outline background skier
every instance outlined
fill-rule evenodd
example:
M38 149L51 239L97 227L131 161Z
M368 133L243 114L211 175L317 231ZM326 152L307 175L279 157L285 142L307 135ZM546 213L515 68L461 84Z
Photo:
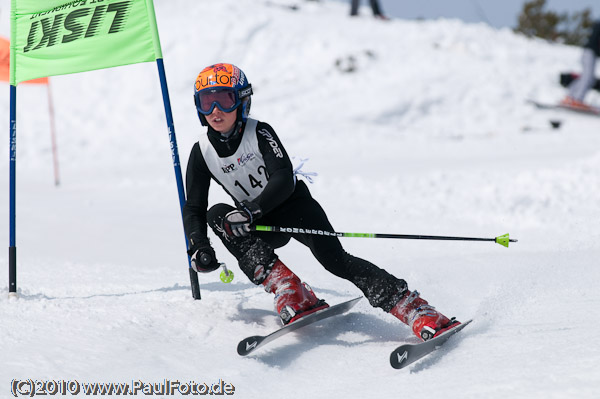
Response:
M369 0L373 13L374 17L380 19L387 20L390 19L386 17L382 12L381 8L379 4L379 0ZM351 8L350 15L352 16L356 16L358 15L358 11L360 0L351 0Z
M600 20L594 23L592 32L583 50L582 59L582 70L581 75L570 84L568 88L568 94L561 102L562 105L578 109L589 110L592 108L584 103L584 98L588 91L593 87L596 80L595 73L596 60L600 55Z

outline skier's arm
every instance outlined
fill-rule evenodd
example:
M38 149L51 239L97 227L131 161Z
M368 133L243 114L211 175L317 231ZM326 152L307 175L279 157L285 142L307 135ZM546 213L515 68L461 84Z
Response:
M186 181L187 201L183 208L183 217L185 233L189 241L189 247L188 254L191 258L191 266L194 271L204 273L213 271L219 268L219 264L216 258L215 252L207 236L207 221L208 193L211 176L205 161L201 153L198 142L192 149L188 163L186 174Z
M290 159L279 139L270 125L259 121L257 128L257 136L259 148L262 154L269 179L263 191L253 202L260 207L262 214L266 214L286 200L293 192L295 187L292 164Z
M208 205L208 194L211 176L205 161L201 153L198 142L193 147L189 158L186 173L186 188L187 200L183 208L183 218L184 228L186 235L190 241L190 247L194 242L207 237L207 221L206 216Z

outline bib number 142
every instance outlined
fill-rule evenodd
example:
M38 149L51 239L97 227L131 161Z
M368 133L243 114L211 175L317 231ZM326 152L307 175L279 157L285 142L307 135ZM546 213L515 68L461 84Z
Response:
M251 189L255 189L259 186L261 190L264 188L262 179L255 178L252 174L248 174L248 178ZM265 166L261 165L256 172L261 176L265 176L264 177L268 183L269 176L266 170ZM245 187L237 179L235 182L235 186L239 187L245 194L246 196L251 197L251 195Z

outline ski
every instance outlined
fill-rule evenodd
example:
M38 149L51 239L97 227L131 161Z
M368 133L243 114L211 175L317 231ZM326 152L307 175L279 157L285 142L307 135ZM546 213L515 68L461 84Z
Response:
M280 4L269 1L266 1L264 4L267 6L272 7L276 7L293 11L298 11L300 8L300 6L296 4Z
M237 351L240 356L245 356L251 353L257 349L278 338L301 328L327 318L345 313L353 307L362 297L358 297L348 301L311 313L292 322L265 336L256 335L248 337L239 342L237 347Z
M429 340L415 344L404 344L395 349L390 355L390 363L393 368L400 369L405 367L413 363L434 351L448 340L451 336L460 331L473 321L469 320L445 332L441 335Z
M579 113L587 115L600 116L600 108L591 106L589 110L581 109L560 104L552 104L539 102L535 100L526 100L530 103L536 107L540 109L554 109L565 110Z

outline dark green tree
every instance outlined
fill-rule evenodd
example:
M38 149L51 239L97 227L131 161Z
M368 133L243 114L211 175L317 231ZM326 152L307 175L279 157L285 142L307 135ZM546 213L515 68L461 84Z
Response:
M593 22L590 9L586 9L568 16L561 26L561 30L559 30L559 37L567 44L579 45L581 46L586 43L591 32Z
M547 40L560 42L575 45L583 45L587 39L593 22L591 16L591 10L588 8L570 15L567 13L559 13L549 10L545 10L546 0L532 0L524 3L523 8L518 18L518 25L514 30L529 37L539 37Z

